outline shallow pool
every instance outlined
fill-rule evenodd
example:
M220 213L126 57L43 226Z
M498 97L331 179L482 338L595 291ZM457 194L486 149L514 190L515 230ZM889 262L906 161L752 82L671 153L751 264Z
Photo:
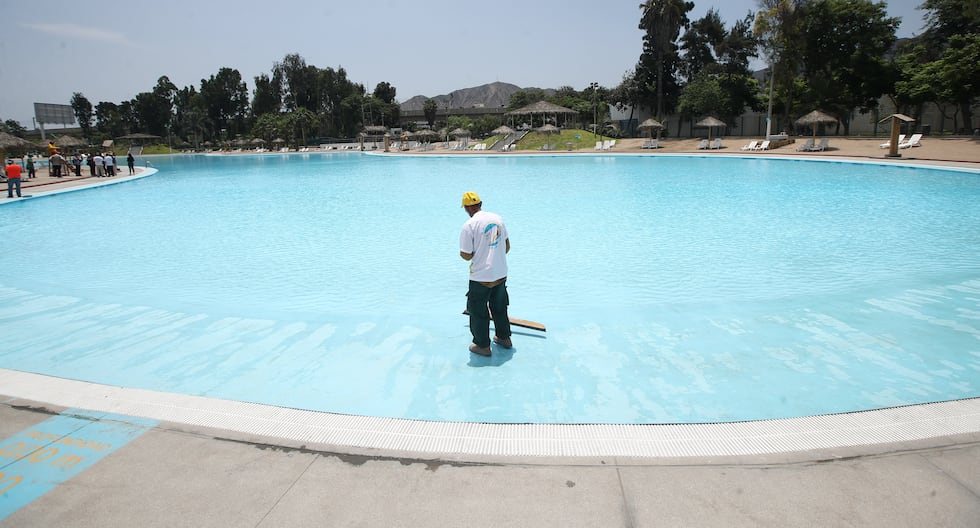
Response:
M568 423L678 423L761 419L848 411L978 396L980 387L980 173L854 163L720 157L644 156L391 157L338 153L305 155L165 157L153 160L160 174L133 182L0 206L5 235L0 284L0 367L103 383L351 414L456 421ZM515 348L486 358L469 355L465 301L467 263L458 257L458 231L466 218L458 199L466 189L479 192L487 209L502 214L512 237L509 286L512 316L546 323L547 333L516 329Z

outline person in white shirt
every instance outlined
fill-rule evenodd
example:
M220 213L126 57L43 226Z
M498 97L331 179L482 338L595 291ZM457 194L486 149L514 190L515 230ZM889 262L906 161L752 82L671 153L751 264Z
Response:
M104 157L104 161L105 169L106 176L110 177L115 176L115 159L114 154L110 153Z
M470 330L473 337L469 351L484 356L491 356L489 329L491 314L494 321L495 331L493 342L506 349L512 348L510 323L507 310L509 299L506 288L507 268L506 254L510 249L510 240L503 219L497 214L482 210L482 201L475 192L465 192L462 199L462 206L471 218L463 225L460 237L460 256L470 264L469 289L467 295L467 309L470 319Z

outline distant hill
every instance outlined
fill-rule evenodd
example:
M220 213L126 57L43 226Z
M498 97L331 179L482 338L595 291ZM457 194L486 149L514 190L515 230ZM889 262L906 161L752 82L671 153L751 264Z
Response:
M428 99L435 101L438 107L443 108L449 105L451 97L451 107L458 108L485 107L490 108L509 105L511 94L523 89L515 85L501 82L496 82L475 87L455 90L448 94L433 96L417 95L400 104L401 110L423 110L424 102ZM555 91L551 89L543 90L549 94Z

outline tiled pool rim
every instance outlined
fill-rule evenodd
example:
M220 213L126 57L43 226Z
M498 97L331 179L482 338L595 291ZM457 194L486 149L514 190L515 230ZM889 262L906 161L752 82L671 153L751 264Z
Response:
M273 439L276 445L317 446L334 451L373 451L411 453L419 458L528 457L667 457L674 458L767 455L885 445L980 433L980 398L976 398L840 414L744 422L695 424L501 424L427 421L345 415L96 384L0 368L0 391L5 395L45 404L141 417L190 426L230 431L251 437Z
M693 424L506 424L428 421L346 415L97 384L0 368L0 394L11 400L26 400L47 405L79 408L155 419L171 423L236 432L246 436L280 440L284 444L325 446L337 450L410 452L420 457L634 457L697 458L765 455L889 445L965 435L980 436L980 398L974 398L838 414L742 422ZM120 183L156 174L156 169L148 169L135 176L37 193L37 197Z

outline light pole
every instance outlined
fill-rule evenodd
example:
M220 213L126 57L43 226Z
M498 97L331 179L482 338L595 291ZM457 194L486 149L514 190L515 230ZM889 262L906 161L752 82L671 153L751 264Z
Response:
M592 82L589 86L592 91L593 113L593 125L594 141L597 137L597 90L600 85L596 82Z

